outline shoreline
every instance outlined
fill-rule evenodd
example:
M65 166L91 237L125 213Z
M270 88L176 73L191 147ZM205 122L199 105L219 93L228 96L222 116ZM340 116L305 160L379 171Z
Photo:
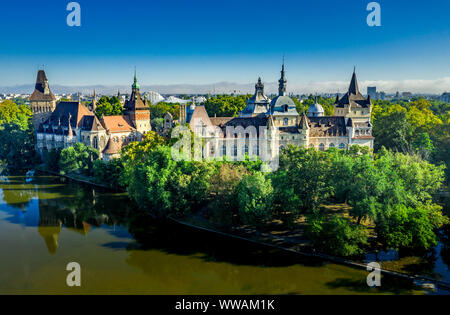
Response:
M245 241L268 247L270 247L311 258L321 259L322 260L341 265L345 265L351 267L368 271L368 264L321 253L301 251L281 245L256 239L244 237L244 236L232 233L233 232L228 233L223 231L217 230L213 228L190 223L182 220L169 217L169 220L188 227L205 231L211 233L219 234L220 235ZM450 291L450 283L421 275L413 275L387 269L381 267L380 272L385 275L401 278L411 281L413 285L418 285L416 286L431 284L442 290ZM277 241L277 237L271 237L273 242ZM289 244L286 240L283 244ZM370 267L370 272L374 269Z
M290 243L281 237L270 236L270 242L263 241L254 233L255 238L246 237L235 233L229 233L213 228L191 223L187 221L176 219L172 217L168 217L168 220L194 229L201 230L211 233L218 234L230 238L238 239L243 241L250 242L260 245L274 248L311 258L319 259L340 265L344 265L355 268L365 270L373 270L368 264L334 256L321 253L302 251L292 248L294 244L293 242L291 247L287 246ZM437 288L448 291L450 292L450 283L421 275L413 275L397 271L382 268L381 266L380 272L385 275L401 278L411 281L413 285L421 286L422 285L433 284ZM38 167L36 167L36 170L42 172L61 177L80 183L89 185L113 191L114 189L88 180L68 175L59 174L59 173ZM284 246L275 243L278 239Z

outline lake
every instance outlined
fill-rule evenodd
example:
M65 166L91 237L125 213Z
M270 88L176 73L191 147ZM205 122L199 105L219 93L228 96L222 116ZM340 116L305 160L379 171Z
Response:
M319 260L307 259L298 255L220 236L167 222L157 222L123 193L115 193L72 182L60 177L37 174L33 177L18 174L0 177L0 294L187 294L191 295L216 294L421 294L425 293L411 288L410 284L383 276L381 289L369 289L365 283L368 272ZM71 288L66 285L66 265L75 261L81 265L81 287Z

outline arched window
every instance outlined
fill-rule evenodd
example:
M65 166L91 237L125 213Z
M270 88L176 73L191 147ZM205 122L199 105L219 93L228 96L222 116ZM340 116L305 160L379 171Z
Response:
M321 151L325 151L325 144L321 143L319 146L319 150Z
M97 136L94 136L93 141L93 146L96 150L98 147L98 141Z
M335 148L334 142L333 144L332 142L329 146L329 148Z
M310 147L311 148L315 148L314 144L310 144L309 148Z
M247 154L249 154L249 149L248 145L245 145L245 154L249 155Z
M345 149L345 145L346 144L342 143L339 145L339 149Z
M284 121L284 126L288 126L289 122L288 118L285 118Z
M237 156L237 150L238 152L237 148L237 145L234 145L233 150L233 156Z
M227 152L227 148L226 145L223 145L222 148L222 156L226 156Z

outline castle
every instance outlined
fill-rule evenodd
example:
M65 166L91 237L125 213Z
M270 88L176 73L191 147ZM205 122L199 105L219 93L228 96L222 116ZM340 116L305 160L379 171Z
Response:
M260 132L266 130L277 130L277 138L269 137L268 154L273 157L278 154L279 150L291 145L316 149L324 151L330 148L347 149L354 145L365 146L373 149L374 140L371 121L372 105L370 97L366 98L360 93L355 70L352 76L348 91L341 99L337 95L334 107L334 116L325 116L323 107L316 101L308 110L308 114L298 113L295 103L287 94L287 82L284 63L279 81L278 95L271 101L265 94L263 81L259 78L255 86L255 94L247 102L245 108L238 117L209 117L204 106L197 106L194 102L189 106L180 104L180 125L188 124L193 132L204 140L203 157L219 157L225 155L233 159L246 154L250 156L260 156L260 141L263 136ZM61 102L57 104L48 84L45 72L41 70L38 74L35 91L31 97L31 101L36 129L37 149L43 156L52 149L66 148L80 142L99 150L103 159L108 160L120 156L121 148L131 142L141 140L143 135L152 130L150 122L150 105L146 99L142 99L138 82L135 74L130 98L124 103L124 114L120 116L106 116L98 119L93 112L80 102ZM167 136L176 123L168 112L164 118L162 134ZM227 133L230 128L240 131L232 134ZM95 96L93 103L90 108L95 110Z
M142 99L138 82L135 74L131 97L125 102L123 115L117 116L106 116L98 119L93 112L79 101L62 101L57 104L51 91L44 71L40 69L38 76L35 90L30 100L33 113L33 122L36 132L36 149L44 158L50 150L63 149L72 146L78 142L97 149L104 160L109 160L119 156L122 147L133 141L140 141L145 133L151 131L150 116L150 109L148 101ZM91 107L95 109L95 98Z
M219 157L225 155L233 160L245 154L251 156L260 156L260 149L261 130L278 130L278 139L268 138L268 154L272 157L279 153L279 149L285 148L289 145L311 148L324 151L330 148L347 149L354 145L365 146L373 150L374 140L371 121L372 105L370 97L366 98L360 93L355 70L353 74L348 91L341 99L337 95L334 107L334 116L325 116L323 106L316 102L308 110L308 114L298 112L294 101L286 94L287 88L287 82L284 63L279 81L278 95L271 101L264 93L264 85L260 77L255 87L255 94L248 100L245 108L238 117L209 117L205 107L193 104L187 108L184 104L180 106L180 125L188 124L197 136L204 138L206 144L202 154L203 157ZM234 129L234 133L230 134L227 131L230 127ZM166 120L171 118L166 116Z

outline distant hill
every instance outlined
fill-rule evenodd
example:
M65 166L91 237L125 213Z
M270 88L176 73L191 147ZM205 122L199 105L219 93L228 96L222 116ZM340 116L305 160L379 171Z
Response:
M206 93L216 94L227 93L225 94L238 93L242 94L247 93L254 93L254 84L242 84L226 82L220 82L213 84L198 85L190 84L158 85L141 85L141 92L156 91L161 94L208 94ZM79 86L71 86L55 85L50 82L50 86L53 93L57 94L68 93L75 93L80 92L84 94L90 94L95 89L98 94L105 94L110 95L115 94L119 91L124 94L131 92L131 86L127 85L121 85L109 86L101 85ZM0 93L7 93L30 94L34 91L34 84L28 84L26 85L19 85L7 87L0 87ZM266 83L266 93L275 93L277 90L277 83Z

